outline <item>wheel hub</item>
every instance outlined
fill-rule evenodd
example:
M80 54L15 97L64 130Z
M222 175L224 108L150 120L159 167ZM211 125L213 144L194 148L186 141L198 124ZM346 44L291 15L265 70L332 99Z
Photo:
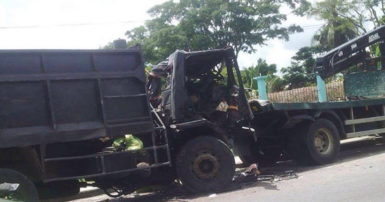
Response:
M322 128L320 128L315 134L314 140L314 144L319 153L324 154L329 153L331 149L331 142L332 140L331 133L328 129Z
M213 155L212 154L204 153L205 154L201 154L196 157L193 163L193 170L194 172L199 178L204 179L209 179L215 177L219 169L220 165L218 159Z

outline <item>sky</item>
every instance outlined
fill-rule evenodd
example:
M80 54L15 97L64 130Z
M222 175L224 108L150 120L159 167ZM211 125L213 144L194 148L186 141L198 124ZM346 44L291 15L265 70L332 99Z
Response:
M32 0L0 0L0 49L96 49L102 47L113 40L119 38L123 38L126 31L142 24L151 17L146 12L153 6L167 0ZM244 68L256 64L259 57L266 60L269 63L276 63L279 69L290 65L291 59L298 49L304 46L310 45L312 36L323 23L318 20L305 17L300 17L290 14L284 26L295 23L304 27L304 32L291 35L289 41L285 41L276 39L267 41L265 46L256 46L257 52L252 54L241 53L238 60L241 68ZM284 8L282 12L288 12Z

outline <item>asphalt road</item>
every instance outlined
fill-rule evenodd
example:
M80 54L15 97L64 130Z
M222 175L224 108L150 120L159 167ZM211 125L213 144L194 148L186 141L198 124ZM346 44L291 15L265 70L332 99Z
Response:
M231 187L226 191L222 193L211 193L200 195L188 195L178 186L171 187L163 191L142 195L131 195L116 199L112 199L102 195L97 195L101 192L95 192L95 195L84 193L76 198L71 198L76 201L139 201L219 201L266 201L270 202L274 201L385 201L385 139L363 138L365 140L349 142L342 145L340 157L335 163L324 166L309 167L305 167L297 165L293 162L284 162L272 167L261 169L264 174L271 174L277 177L272 181L259 181L254 178L246 178L238 177ZM290 176L283 175L287 172L288 171L294 171L295 175ZM285 176L280 178L280 174Z
M209 198L198 198L192 201L287 201L366 201L385 201L385 148L383 143L371 146L383 148L379 151L374 148L355 148L352 150L343 152L339 162L332 165L307 169L298 172L299 179L284 180L273 183L255 183L254 185L244 189L228 193L220 194L215 197Z

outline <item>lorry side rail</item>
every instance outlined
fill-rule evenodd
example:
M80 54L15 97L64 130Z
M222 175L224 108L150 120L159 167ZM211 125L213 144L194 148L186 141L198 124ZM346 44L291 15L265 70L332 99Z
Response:
M159 167L162 166L171 166L171 157L166 127L154 108L150 105L154 117L153 121L155 130L151 135L152 145L136 150L108 152L102 152L94 154L86 155L62 157L57 157L43 158L42 160L44 171L53 170L48 167L55 167L56 170L58 165L63 162L66 163L71 162L75 167L71 169L76 169L76 163L81 161L86 162L93 166L87 166L89 167L98 168L93 170L86 170L82 173L71 174L56 172L54 176L48 172L44 172L44 182L60 181L65 180L85 178L93 178L108 175L129 173L135 171ZM137 163L141 163L138 156L144 153L150 155L150 161L144 166L140 167ZM163 141L159 141L160 138Z
M150 151L154 151L159 152L159 150L167 150L168 145L163 145L159 146L154 146L143 148L139 150L126 151L109 153L101 153L92 155L76 156L68 157L48 158L43 160L46 168L50 162L55 162L62 161L73 162L93 160L99 169L98 172L93 172L72 176L45 176L44 182L49 182L66 180L98 177L108 175L116 174L127 173L134 171L152 168L163 166L170 166L171 164L170 160L164 161L160 161L157 159L155 164L155 162L145 167L138 167L130 162L124 165L126 166L120 168L114 167L114 163L121 161L127 161L132 160L137 152Z
M372 128L368 130L356 131L356 126L360 124L365 124L372 123L381 122L385 121L385 105L382 105L382 116L377 116L365 118L361 118L357 119L355 118L354 109L352 106L350 109L350 119L345 120L344 122L345 126L347 126L351 127L351 132L350 132L346 134L347 138L351 138L364 136L371 135L376 135L380 134L385 133L385 125L384 123L383 127L379 127L374 129Z

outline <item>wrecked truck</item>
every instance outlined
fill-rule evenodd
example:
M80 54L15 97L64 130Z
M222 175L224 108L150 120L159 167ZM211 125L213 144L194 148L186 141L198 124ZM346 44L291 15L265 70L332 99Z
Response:
M151 103L147 91L151 89L151 84L147 86L143 59L139 46L125 50L0 50L0 195L4 198L16 198L20 200L34 201L47 197L78 193L81 182L98 187L111 197L130 193L140 187L155 183L165 183L180 179L184 187L191 191L213 191L221 189L232 181L235 168L234 157L230 148L242 135L255 142L254 131L250 128L245 126L253 117L245 95L236 58L231 48L215 50L193 52L177 51L170 56L167 63L166 85L162 87L160 92L161 100L155 108ZM114 141L130 133L142 142L143 147L132 150L118 149L111 146Z

